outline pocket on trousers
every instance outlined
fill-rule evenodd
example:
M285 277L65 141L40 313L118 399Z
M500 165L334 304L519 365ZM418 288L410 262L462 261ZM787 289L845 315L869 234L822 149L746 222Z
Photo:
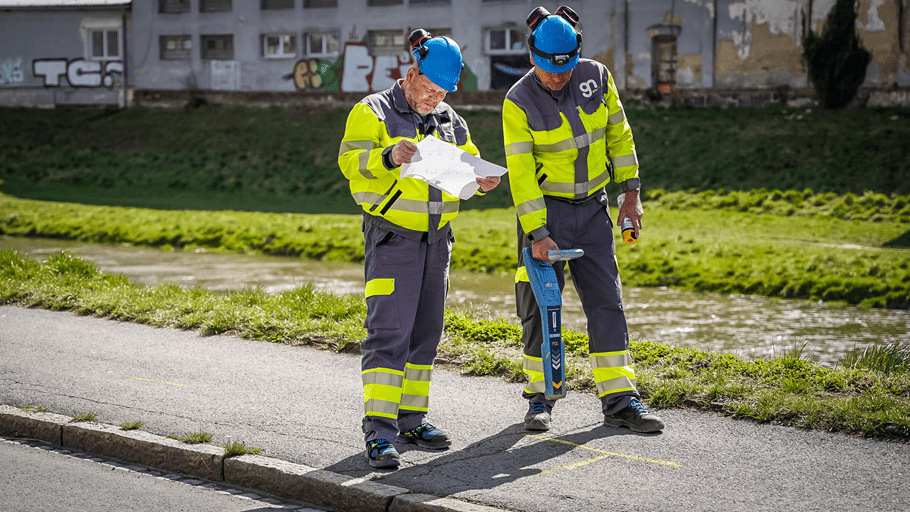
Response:
M412 264L416 261L417 251L414 242L402 236L390 231L378 241L375 247L376 254L380 263L384 265L393 265L398 266Z
M376 295L366 298L368 312L363 326L368 330L384 330L399 329L400 325L399 316L399 309L397 300L393 293L389 295Z
M433 244L438 246L436 250L440 261L443 263L448 264L450 260L453 244L455 240L454 235L450 230L447 234L447 237L445 241L440 241L435 244Z

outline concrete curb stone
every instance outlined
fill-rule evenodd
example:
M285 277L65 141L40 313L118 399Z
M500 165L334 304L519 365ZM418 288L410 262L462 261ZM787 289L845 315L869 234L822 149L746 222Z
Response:
M0 404L0 433L18 437L33 439L50 443L58 446L62 446L62 427L71 421L71 418L65 416L47 412L32 412L21 410L17 408Z
M211 481L223 481L223 448L202 444L188 445L172 439L158 436L139 430L125 431L116 426L93 422L79 422L63 426L61 446L70 449L112 457L119 459Z
M357 512L501 512L501 509L431 495L411 493L408 489L364 479L359 479L303 465L257 455L246 455L224 458L222 448L209 445L187 445L178 441L137 430L125 431L116 426L94 422L71 422L71 418L58 414L30 411L0 404L0 435L38 440L69 449L110 457L192 477L221 482L303 501L331 509Z
M345 511L358 512L385 512L396 497L409 493L408 489L366 480L354 479L340 474L256 455L243 455L238 457L231 457L225 461L225 481L244 487L260 489L279 495L301 500L321 506L330 507L343 503Z

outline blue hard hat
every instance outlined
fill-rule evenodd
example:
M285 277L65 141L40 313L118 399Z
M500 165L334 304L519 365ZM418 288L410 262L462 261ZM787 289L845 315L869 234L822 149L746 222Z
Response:
M580 35L570 23L562 17L552 15L547 17L536 26L529 39L529 45L532 52L535 65L546 71L554 73L561 73L571 70L577 65L579 58L581 39Z
M456 91L463 64L462 57L459 45L453 40L447 37L434 37L412 51L417 61L419 69L436 85L450 92Z

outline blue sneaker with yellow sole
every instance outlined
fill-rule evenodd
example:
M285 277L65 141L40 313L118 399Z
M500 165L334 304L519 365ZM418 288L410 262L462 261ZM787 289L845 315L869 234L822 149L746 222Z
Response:
M398 438L398 442L412 443L424 448L437 450L446 448L450 446L451 442L448 436L442 430L435 427L428 423L425 423L407 431L399 433Z
M370 466L377 468L394 468L399 466L400 461L400 457L396 449L388 440L382 439L379 439L366 442L366 456L369 460Z

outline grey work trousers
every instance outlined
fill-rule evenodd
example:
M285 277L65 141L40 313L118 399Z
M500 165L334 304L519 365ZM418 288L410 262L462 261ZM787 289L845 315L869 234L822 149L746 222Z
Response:
M589 338L589 353L625 351L629 349L628 329L622 303L622 287L615 257L615 246L611 220L606 193L589 198L586 202L575 204L545 196L548 235L560 249L583 249L584 256L575 260L559 261L553 264L560 290L565 286L565 263L569 265L574 285L582 304L587 321L587 331ZM524 354L540 358L543 335L539 308L529 282L520 281L515 284L517 313L522 322ZM629 405L632 398L640 396L636 390L601 396L603 413L611 414ZM518 224L518 267L524 266L523 249L533 244ZM522 393L530 401L553 405L555 401L546 399L542 393Z
M365 278L367 283L375 279L394 279L394 291L386 295L375 295L366 298L367 314L365 325L368 335L361 345L363 371L378 368L403 371L407 363L414 365L432 365L443 331L445 302L447 294L450 256L454 237L449 229L445 235L433 243L428 243L426 234L407 237L385 229L371 222L364 222L365 253ZM421 425L427 412L398 410L398 419L365 415L362 426L366 441L377 439L395 440L397 434Z

